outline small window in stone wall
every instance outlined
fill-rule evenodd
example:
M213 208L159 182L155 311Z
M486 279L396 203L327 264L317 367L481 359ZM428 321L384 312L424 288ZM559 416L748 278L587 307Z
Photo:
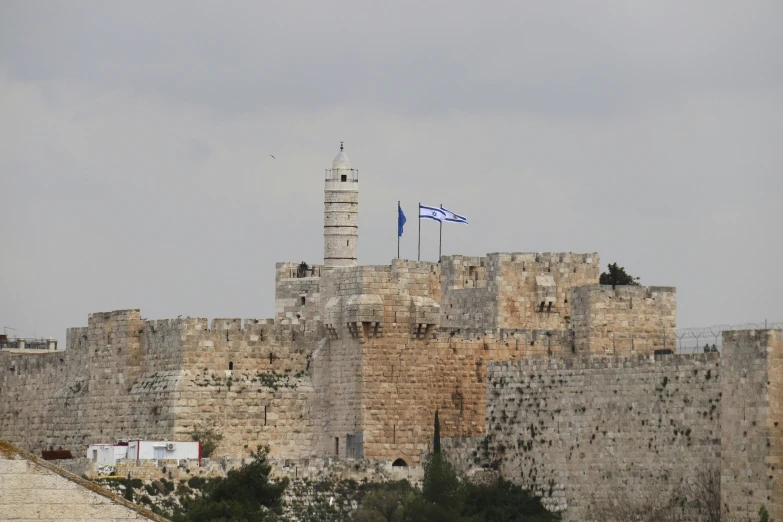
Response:
M306 303L306 296L300 296L300 306L304 306Z
M342 176L341 174L341 182L346 182L347 180L347 175L343 174Z
M265 404L264 409L264 424L266 427L267 423L267 407Z
M339 456L339 437L335 437L335 455Z
M233 362L229 362L229 370L233 370Z

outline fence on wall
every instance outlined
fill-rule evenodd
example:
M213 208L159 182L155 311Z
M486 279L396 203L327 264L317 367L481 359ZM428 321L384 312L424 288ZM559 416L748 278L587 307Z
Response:
M779 328L783 329L783 322L770 322L766 320L758 323L746 323L731 325L724 324L705 327L677 329L677 353L700 353L706 351L721 351L722 347L722 332L726 330L735 330L756 329Z

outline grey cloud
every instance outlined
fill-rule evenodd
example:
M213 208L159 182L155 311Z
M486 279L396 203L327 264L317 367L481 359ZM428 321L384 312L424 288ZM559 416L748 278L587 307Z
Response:
M713 2L661 2L649 5L620 2L567 4L520 2L460 5L450 2L377 4L364 2L194 4L190 2L115 4L83 2L43 11L30 4L17 4L6 18L2 56L14 73L25 79L65 79L101 89L120 89L144 96L164 96L170 103L185 102L208 106L218 112L231 114L277 106L310 110L350 104L420 116L453 112L478 113L488 111L532 113L565 119L614 118L702 91L743 88L773 90L781 87L783 58L772 51L783 44L774 24L783 14L779 2L755 3L755 9L733 3L718 9Z

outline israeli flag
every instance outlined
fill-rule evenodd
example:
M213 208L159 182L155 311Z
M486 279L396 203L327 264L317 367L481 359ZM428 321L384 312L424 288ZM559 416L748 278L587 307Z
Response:
M445 212L441 208L419 205L419 215L420 219L430 219L435 221L440 222L444 221L447 217Z
M451 212L449 209L441 208L445 215L444 221L448 222L468 225L467 217Z

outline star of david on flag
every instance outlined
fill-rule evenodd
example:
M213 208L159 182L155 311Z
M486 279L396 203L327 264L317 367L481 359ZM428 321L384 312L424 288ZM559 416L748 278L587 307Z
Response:
M445 208L441 207L441 209L445 215L444 221L453 223L469 225L466 217L455 213Z
M440 208L421 205L419 205L419 215L420 219L430 219L439 222L441 222L447 219L446 213Z

